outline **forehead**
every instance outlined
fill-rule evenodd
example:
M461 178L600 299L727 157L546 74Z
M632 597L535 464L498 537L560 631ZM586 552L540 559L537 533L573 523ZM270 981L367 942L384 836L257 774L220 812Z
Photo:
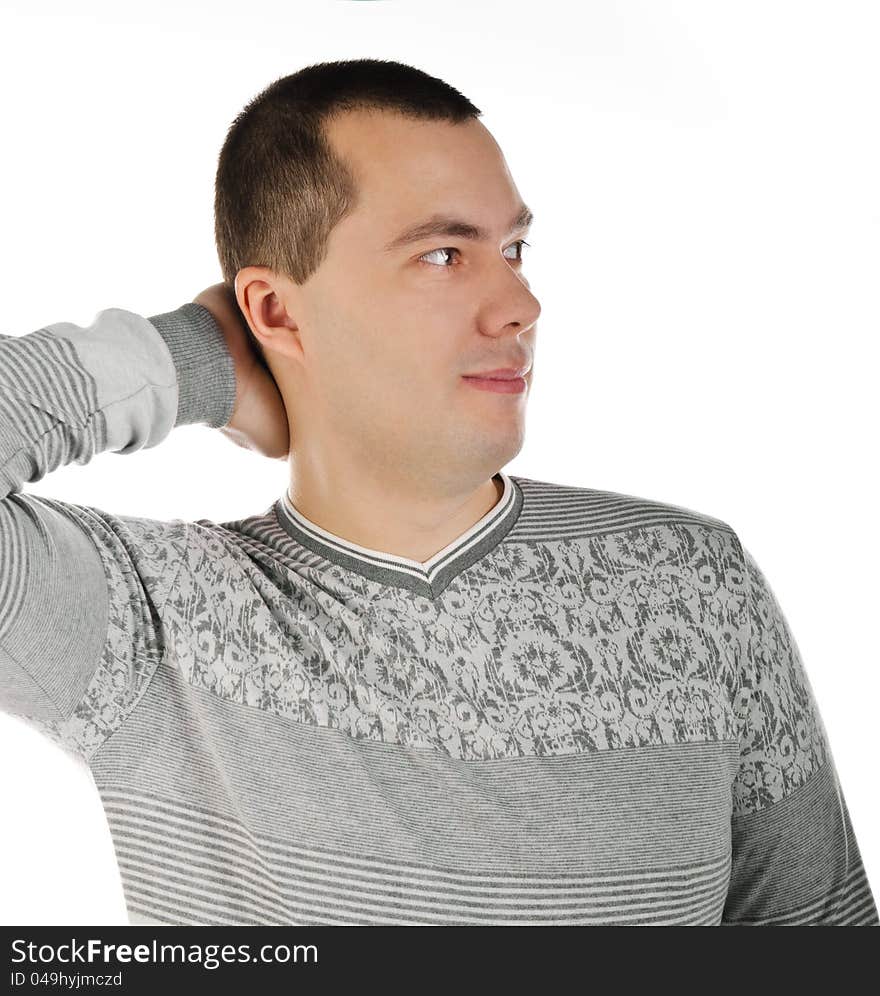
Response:
M383 111L359 110L336 115L324 125L329 143L354 171L358 190L358 205L345 222L350 228L379 223L386 234L432 213L445 212L470 216L492 228L493 220L503 227L520 198L500 149L490 132L476 118L457 124L444 121L425 121Z

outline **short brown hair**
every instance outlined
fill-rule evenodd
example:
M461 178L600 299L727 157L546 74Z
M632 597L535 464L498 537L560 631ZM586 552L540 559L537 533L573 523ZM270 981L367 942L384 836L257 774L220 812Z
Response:
M337 112L359 109L377 109L397 112L409 117L459 123L483 113L454 87L412 66L389 60L362 59L316 63L273 82L244 107L230 125L219 158L215 183L215 241L225 284L233 289L236 272L248 265L264 266L301 284L318 268L325 255L330 232L357 202L357 190L350 167L336 155L326 139L322 122Z

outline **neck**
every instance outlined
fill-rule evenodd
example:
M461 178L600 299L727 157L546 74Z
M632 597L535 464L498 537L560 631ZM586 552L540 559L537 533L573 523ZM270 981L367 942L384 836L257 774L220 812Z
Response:
M335 466L325 458L318 460L310 455L292 453L289 460L291 474L287 493L291 503L301 515L323 529L358 546L424 563L475 524L497 504L503 492L503 482L494 475L473 481L426 488L426 477L378 479L376 474L350 463L346 467Z

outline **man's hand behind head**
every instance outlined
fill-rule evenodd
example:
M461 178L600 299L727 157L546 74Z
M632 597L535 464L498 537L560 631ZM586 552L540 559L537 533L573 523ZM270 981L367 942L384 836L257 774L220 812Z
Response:
M234 362L236 383L236 397L231 420L219 430L237 445L252 450L270 458L287 459L289 452L289 422L282 395L272 374L253 342L247 323L238 306L234 290L221 282L205 289L192 300L208 309L220 327Z

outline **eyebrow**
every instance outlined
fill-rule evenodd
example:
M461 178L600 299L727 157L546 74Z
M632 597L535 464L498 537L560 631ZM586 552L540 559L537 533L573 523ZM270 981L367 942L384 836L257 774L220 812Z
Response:
M413 243L439 236L449 236L478 241L488 241L491 235L485 228L463 220L444 215L435 215L430 218L416 224L403 231L385 246L385 251L392 251ZM510 223L508 234L530 227L534 216L528 206L523 203Z

